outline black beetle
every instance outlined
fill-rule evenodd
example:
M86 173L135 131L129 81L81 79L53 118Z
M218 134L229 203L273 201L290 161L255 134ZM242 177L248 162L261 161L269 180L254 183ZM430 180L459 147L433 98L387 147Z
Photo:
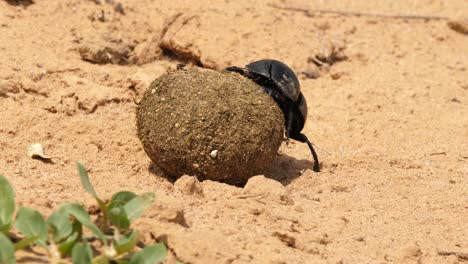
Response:
M313 170L319 173L320 169L318 157L314 149L312 144L305 135L301 133L307 117L307 105L304 97L300 90L300 84L294 72L285 64L279 61L270 59L265 59L248 64L245 69L233 66L225 69L231 71L239 73L248 78L253 80L272 96L279 106L284 114L285 120L286 135L288 142L290 138L303 143L307 143L314 159L314 165Z

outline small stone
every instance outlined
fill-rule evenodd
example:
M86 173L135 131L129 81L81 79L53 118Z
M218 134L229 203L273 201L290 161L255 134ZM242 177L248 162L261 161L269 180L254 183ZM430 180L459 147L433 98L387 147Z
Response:
M294 204L294 202L290 195L288 191L280 182L267 178L262 175L258 176L255 176L249 179L242 192L243 194L248 195L254 195L257 197L265 198L268 200L282 204L289 205Z
M126 85L127 85L129 89L133 90L137 95L143 94L146 89L151 83L153 80L153 76L147 73L142 71L138 71L130 75L126 78ZM152 91L152 93L156 92L157 91Z
M400 249L398 253L397 260L402 263L409 259L417 258L422 254L421 250L418 246L414 245L409 245L411 246L407 246Z
M114 6L114 11L115 11L123 15L125 14L124 8L122 4L120 2L118 3Z
M8 97L6 96L10 93L16 94L20 92L20 85L16 84L10 80L0 80L0 97Z
M84 44L78 48L78 52L83 60L98 64L105 64L109 63L116 64L128 64L130 54L131 50L130 46L124 43L117 43L111 42L99 41L97 42L89 42ZM99 20L105 19L103 12Z
M343 75L343 73L341 72L335 72L331 74L331 78L334 80L340 79Z
M182 203L178 200L173 197L166 194L162 192L156 192L155 195L157 198L156 202L148 209L144 216L146 218L152 219L158 221L176 224L184 227L188 227L189 225L185 216L184 208Z
M314 79L318 79L316 78L320 77L320 71L318 67L314 64L309 64L306 69L301 73L307 78Z
M415 246L409 246L402 249L403 256L404 255L410 257L416 257L420 255L421 255L421 249L419 247Z
M354 241L355 240L359 242L364 242L365 239L364 236L358 236L354 237Z
M458 18L460 19L454 19L447 22L447 25L453 30L459 33L466 34L468 34L468 19Z
M304 210L300 205L296 205L294 208L294 210L300 213L304 213Z
M156 60L162 55L162 51L160 47L159 46L159 35L156 34L155 36L149 39L148 40L137 45L131 53L130 56L129 61L134 64L141 65L147 63L149 63Z
M218 150L214 150L212 151L211 151L210 155L212 158L216 158L218 154Z
M200 183L197 179L197 178L192 176L186 175L182 175L174 184L174 186L175 190L187 195L192 195L203 196L203 189Z

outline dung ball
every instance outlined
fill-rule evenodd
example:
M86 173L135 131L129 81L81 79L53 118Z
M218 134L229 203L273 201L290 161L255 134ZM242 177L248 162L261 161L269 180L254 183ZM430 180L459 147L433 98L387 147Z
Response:
M276 159L284 134L284 118L280 109L273 99L252 81L238 74L194 67L169 71L153 81L140 102L137 111L137 130L144 149L151 160L168 174L174 177L179 177L184 174L195 175L202 179L216 180L235 184L245 182L249 177L260 174Z

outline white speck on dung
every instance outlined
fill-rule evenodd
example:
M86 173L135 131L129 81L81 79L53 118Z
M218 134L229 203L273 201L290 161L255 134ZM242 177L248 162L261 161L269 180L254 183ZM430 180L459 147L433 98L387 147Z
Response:
M212 158L216 158L218 153L218 150L214 150L212 151L211 151L210 155Z

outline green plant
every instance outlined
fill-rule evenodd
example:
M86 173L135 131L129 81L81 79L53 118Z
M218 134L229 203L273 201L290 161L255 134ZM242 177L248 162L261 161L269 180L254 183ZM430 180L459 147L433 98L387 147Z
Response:
M158 263L164 260L166 256L166 247L162 243L146 246L136 251L138 240L138 231L130 228L131 223L143 213L145 209L151 205L155 195L148 193L141 195L126 191L119 192L113 195L109 202L106 202L99 197L90 183L87 171L82 164L77 163L80 178L85 190L95 198L100 208L100 213L96 219L97 225L92 220L89 214L81 205L74 203L64 203L46 219L36 210L25 207L20 207L15 214L15 204L13 188L5 177L0 175L0 264L15 264L15 251L20 250L33 245L45 248L52 263L59 263L71 258L74 263L130 263L134 264L145 263ZM13 232L13 228L24 237L15 243L9 236ZM84 228L92 232L91 236L86 235Z

